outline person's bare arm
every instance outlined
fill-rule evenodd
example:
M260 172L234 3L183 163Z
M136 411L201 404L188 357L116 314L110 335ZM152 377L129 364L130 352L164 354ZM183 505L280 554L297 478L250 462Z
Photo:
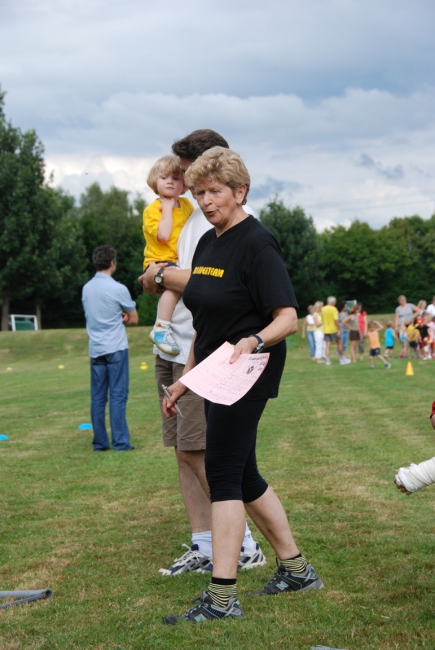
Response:
M169 267L164 263L151 263L146 270L138 279L138 283L142 284L144 292L151 294L159 295L164 291L156 285L154 278L159 268L165 268L164 273L164 289L170 289L182 293L190 277L191 273L191 269L181 269L174 267Z
M163 195L160 199L161 205L160 207L162 214L161 218L159 222L157 233L157 240L160 242L166 242L170 239L172 231L173 223L173 210L176 206L177 200L173 198L163 197Z
M166 418L170 418L177 413L173 405L188 389L182 382L178 380L173 384L171 386L167 387L170 394L171 394L171 398L164 396L162 404L162 411ZM196 338L196 332L195 333L191 345L188 358L182 374L183 375L187 374L192 368L196 366L196 363L194 355L194 346Z
M307 325L306 318L304 318L302 327L302 331L301 338L304 339L306 335L306 329Z
M127 312L123 311L122 314L122 322L127 326L137 325L139 321L139 319L138 314L136 308L134 308L131 312Z
M259 332L255 333L262 339L266 348L274 345L285 339L288 336L297 332L298 327L297 313L295 307L277 307L272 314L273 320L269 325ZM241 354L251 354L258 344L256 337L247 337L240 340L235 346L233 355L230 359L230 363L234 363Z
M352 315L348 315L342 322L342 325L346 327L349 330L351 330L351 327L347 324L349 320L353 319L352 318Z
M377 321L374 321L374 323L375 323L377 327L377 331L380 331L384 329L383 325Z

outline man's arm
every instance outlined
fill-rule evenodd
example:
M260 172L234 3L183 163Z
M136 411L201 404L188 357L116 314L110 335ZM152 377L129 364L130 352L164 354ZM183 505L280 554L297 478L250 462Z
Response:
M137 325L139 321L138 313L137 312L136 308L134 308L131 312L127 312L123 311L122 314L122 322L123 322L125 326Z

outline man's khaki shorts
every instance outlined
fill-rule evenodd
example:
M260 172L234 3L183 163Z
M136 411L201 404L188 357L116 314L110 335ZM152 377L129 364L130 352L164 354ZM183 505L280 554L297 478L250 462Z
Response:
M189 390L177 402L184 417L176 415L168 419L162 414L162 434L164 447L176 447L181 451L192 451L205 450L206 444L206 423L203 399ZM156 355L155 371L160 407L161 407L164 395L161 385L169 386L176 382L180 377L185 367L181 364L165 360Z

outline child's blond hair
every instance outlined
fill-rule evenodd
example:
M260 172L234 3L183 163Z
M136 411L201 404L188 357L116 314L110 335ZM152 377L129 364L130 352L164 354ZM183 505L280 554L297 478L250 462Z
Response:
M155 162L150 171L147 178L147 185L158 195L157 185L157 181L162 171L173 174L179 174L183 179L184 171L181 164L181 159L177 156L172 154L164 156ZM181 194L182 194L187 190L185 185Z
M391 327L392 329L392 322L391 320L386 323L386 328L390 329Z

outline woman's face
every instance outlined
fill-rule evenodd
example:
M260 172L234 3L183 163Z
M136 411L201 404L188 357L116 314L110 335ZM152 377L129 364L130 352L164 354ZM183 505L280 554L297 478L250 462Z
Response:
M200 208L207 219L215 228L218 235L223 233L237 223L236 219L246 192L246 186L239 187L235 192L228 186L218 181L211 179L195 187L195 195Z
M402 297L400 297L399 301L399 305L403 306L406 305L406 299L403 295Z

